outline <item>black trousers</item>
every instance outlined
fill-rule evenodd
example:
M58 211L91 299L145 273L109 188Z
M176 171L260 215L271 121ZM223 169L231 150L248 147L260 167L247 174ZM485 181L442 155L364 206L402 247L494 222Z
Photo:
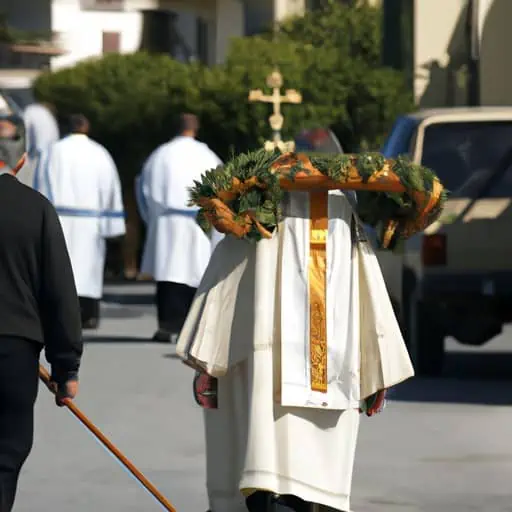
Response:
M100 300L87 297L79 297L79 301L80 305L82 325L85 326L91 322L98 322L100 315Z
M311 504L308 503L297 497L289 495L277 496L265 491L257 491L246 499L246 505L249 512L311 512L312 508Z
M33 438L34 406L38 388L38 369L41 346L35 343L20 338L0 337L0 512L11 512L14 503L19 475L20 471L32 448Z
M180 283L166 282L157 282L156 295L157 312L159 329L166 331L172 334L179 334L182 328L187 316L195 294L197 289Z
M278 496L266 491L257 491L246 499L246 505L249 512L312 512L314 505L292 495L284 495ZM336 512L335 510L324 506L320 509L325 512Z

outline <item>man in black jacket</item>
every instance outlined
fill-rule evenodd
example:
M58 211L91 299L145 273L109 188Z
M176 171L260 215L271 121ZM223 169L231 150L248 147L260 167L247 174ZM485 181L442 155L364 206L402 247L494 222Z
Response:
M64 398L74 398L78 389L78 373L82 351L80 309L71 266L58 216L50 202L37 192L19 182L15 176L25 160L25 130L22 120L0 95L0 512L10 512L13 506L19 473L30 452L33 441L33 412L38 386L39 355L43 346L52 371L52 377L57 393L57 404L62 406Z

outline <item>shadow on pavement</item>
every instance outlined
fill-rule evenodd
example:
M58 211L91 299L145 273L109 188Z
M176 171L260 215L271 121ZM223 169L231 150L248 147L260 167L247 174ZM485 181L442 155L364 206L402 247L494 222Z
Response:
M455 352L446 354L446 361L444 373L441 377L429 379L415 378L399 386L392 393L389 399L397 401L494 405L512 405L512 353L496 352Z
M172 352L170 353L164 354L162 357L170 359L178 360L182 360L181 359L176 353Z
M155 303L154 294L144 293L123 294L119 293L105 293L103 296L102 301L108 303L113 303L125 305L154 305Z
M138 318L147 315L147 310L140 308L136 308L132 307L130 308L126 308L112 309L102 308L101 313L101 318L112 319L121 319Z
M108 344L118 343L123 344L127 343L156 344L166 344L151 340L151 337L135 336L118 336L112 335L106 336L90 335L84 334L83 339L84 343L89 344L89 343Z

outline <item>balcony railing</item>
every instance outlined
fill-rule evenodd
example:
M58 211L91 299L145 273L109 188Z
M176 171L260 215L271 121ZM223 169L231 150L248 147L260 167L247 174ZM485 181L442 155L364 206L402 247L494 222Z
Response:
M80 0L82 10L109 11L121 11L126 9L128 1L124 0Z
M0 68L21 68L38 69L48 67L51 58L67 53L60 34L56 33L48 34L34 34L10 31L6 33L5 29L0 35Z
M82 10L103 11L116 11L139 10L198 10L211 9L211 7L216 5L216 0L80 0Z

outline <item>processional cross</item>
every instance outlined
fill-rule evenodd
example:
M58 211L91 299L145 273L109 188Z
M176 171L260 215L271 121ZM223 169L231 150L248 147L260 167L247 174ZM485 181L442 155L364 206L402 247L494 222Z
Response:
M309 350L311 372L310 373L310 385L312 390L322 393L327 393L328 387L327 360L327 329L326 296L327 292L326 273L327 264L326 247L328 227L328 191L309 191L310 231L310 254L308 270L310 343ZM276 69L267 78L267 86L273 89L272 95L264 95L261 89L250 91L249 101L269 103L273 104L274 109L269 121L274 133L272 141L265 141L264 148L268 151L272 151L277 148L284 152L291 152L295 150L295 145L294 141L283 142L281 138L281 130L285 120L281 112L281 105L285 103L298 104L302 103L302 95L294 89L289 89L282 95L283 78L280 72Z
M258 102L269 103L273 105L273 113L269 118L269 122L273 132L273 141L266 140L264 147L267 151L272 151L277 148L284 152L292 151L296 148L293 141L283 142L281 136L281 132L284 122L284 117L281 112L281 107L282 103L298 104L302 103L302 95L297 91L293 89L286 90L284 95L281 94L281 89L283 85L283 76L276 68L266 79L267 86L273 90L272 95L265 95L261 89L251 90L249 94L249 102Z

